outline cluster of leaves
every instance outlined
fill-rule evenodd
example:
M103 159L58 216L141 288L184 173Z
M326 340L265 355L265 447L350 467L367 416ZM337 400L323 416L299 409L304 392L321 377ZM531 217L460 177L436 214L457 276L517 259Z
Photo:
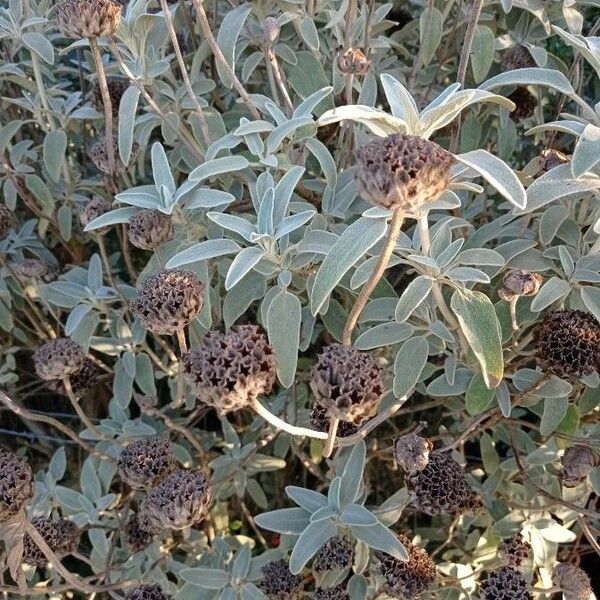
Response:
M374 567L376 550L403 562L409 557L397 534L404 534L436 557L437 581L426 594L449 600L472 597L484 572L495 568L500 540L521 533L533 550L523 575L538 590L550 589L556 561L578 562L585 568L599 552L600 467L595 467L573 487L563 485L561 457L569 446L599 447L600 376L596 371L577 379L543 372L537 363L532 331L549 310L580 309L600 320L600 25L596 3L587 0L482 2L317 0L179 1L165 6L156 0L124 0L120 26L111 38L68 40L57 29L55 4L47 0L9 0L0 7L0 290L2 446L27 457L35 472L35 492L27 516L66 516L85 532L69 570L120 598L137 582L155 582L179 600L206 598L257 600L268 595L261 568L284 557L292 574L302 574L307 597L316 589L310 562L331 537L344 536L355 548L352 567L324 582L329 586L347 582L348 598L363 600L391 593ZM147 331L129 308L140 282L162 269L186 268L204 284L204 306L185 332L193 350L207 332L249 322L261 325L276 356L278 382L271 397L259 400L288 424L310 427L310 369L323 346L343 340L344 325L382 250L392 212L369 204L356 192L353 151L368 141L397 133L434 140L456 157L445 193L407 216L385 273L359 318L351 344L374 357L385 373L385 394L376 416L325 460L321 441L279 430L248 409L221 417L198 401L181 376L179 340ZM127 442L154 435L170 437L182 466L209 470L215 502L204 525L182 532L162 532L133 554L122 529L144 497L120 480L115 462ZM472 514L427 516L415 509L401 471L390 454L394 437L412 430L418 420L436 450L448 451L463 467L482 505ZM38 379L32 369L32 352L56 336L74 339L99 369L98 383L77 400L94 429L79 422L61 391ZM107 118L100 94L103 72L125 89L112 97L118 170L102 173L87 156L91 145L103 136ZM175 234L149 251L128 243L128 221L141 210L155 210L169 217ZM24 569L30 596L68 598L70 585L51 567ZM507 272L538 273L543 281L537 293L510 302L498 295ZM0 591L21 594L11 576L19 546L5 530L7 552L0 559ZM88 222L80 218L94 195L109 201L111 209ZM361 49L363 62L352 72L339 57L350 48ZM510 70L506 56L525 52L527 65ZM44 267L33 276L24 275L23 261L34 259ZM104 67L100 72L90 50L98 43Z

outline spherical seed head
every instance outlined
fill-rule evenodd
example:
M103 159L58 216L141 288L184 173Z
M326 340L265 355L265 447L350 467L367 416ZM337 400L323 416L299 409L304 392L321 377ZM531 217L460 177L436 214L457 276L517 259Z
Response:
M173 600L173 596L164 592L160 586L156 584L146 584L135 588L126 595L126 600Z
M16 225L16 220L13 213L6 205L7 204L0 203L0 240L4 239L12 229L14 229Z
M123 78L115 77L111 77L106 80L109 95L111 100L111 104L113 116L117 116L119 111L120 102L123 95L129 86L129 81ZM98 81L93 89L92 102L97 111L102 113L104 110L104 105L101 90Z
M383 138L379 138L359 148L356 152L356 163L355 178L360 195L374 205L393 210L399 209L411 212L418 210L424 204L434 201L448 187L450 180L450 168L454 161L453 155L434 142L416 136L398 133Z
M183 356L183 373L194 388L199 400L215 408L220 415L246 407L259 396L270 394L276 379L276 364L274 352L265 336L256 325L241 325L233 328L230 332L224 333L213 331L208 333L203 339L199 348Z
M90 222L108 212L111 210L111 204L106 200L100 196L94 195L81 210L79 214L80 222L84 229ZM105 234L109 229L109 227L105 227L94 231L98 234Z
M523 45L518 44L503 51L501 59L501 63L500 67L501 71L509 71L524 68L531 68L537 66L529 50Z
M15 273L20 279L25 280L31 279L38 280L49 283L55 280L61 272L57 264L49 264L42 260L33 258L28 258L13 264L12 267Z
M425 550L415 545L406 536L398 535L399 539L406 549L409 556L409 561L401 561L392 556L381 551L376 551L374 555L376 560L375 571L384 577L386 592L394 597L403 598L414 598L431 587L435 579L436 573L435 564Z
M33 358L35 369L38 376L44 380L51 380L62 379L75 373L82 368L85 360L85 356L83 350L79 344L68 338L58 338L45 343L34 353Z
M408 488L412 495L412 504L420 511L431 516L443 514L453 514L470 511L476 506L476 497L467 480L462 467L447 453L432 453L429 458L429 462L423 470L407 474L405 479Z
M207 476L203 473L184 470L178 470L168 476L150 492L144 501L140 510L143 517L147 519L150 526L156 530L177 530L200 523L207 515L212 502L212 493Z
M578 566L568 563L559 563L554 568L552 576L553 585L560 587L564 600L589 600L592 594L592 588L590 579L586 573Z
M339 54L337 58L337 64L340 71L345 74L364 75L368 72L372 64L360 49L350 48Z
M267 597L271 600L282 600L291 598L300 591L302 584L302 577L298 575L293 575L289 569L287 562L283 559L279 559L268 563L261 568L262 576L260 583L260 587Z
M131 303L131 308L134 314L138 316L146 328L155 333L165 335L172 335L186 327L201 311L203 304L203 294L204 286L193 272L178 270L160 272L148 278L138 287L136 297Z
M394 446L394 456L400 467L407 473L414 473L422 470L428 465L430 452L433 448L433 444L430 440L421 437L415 433L410 433L396 439Z
M57 521L58 527L58 539L57 552L61 555L71 554L77 551L81 537L81 531L77 525L72 521L68 519L60 519Z
M125 527L125 541L130 550L134 552L139 552L145 549L152 543L154 535L152 529L147 520L137 513L133 513L128 520Z
M576 444L566 449L561 461L562 463L561 481L565 487L575 487L585 479L600 463L600 456L596 453L592 447L584 444Z
M520 572L513 568L508 566L503 566L491 572L487 577L480 585L480 595L482 600L531 600L532 596L530 589L527 583Z
M310 386L317 402L327 409L328 416L357 424L375 415L384 392L383 377L383 370L369 354L361 352L352 347L343 346L339 344L332 344L323 349L311 371L311 379Z
M118 2L111 0L65 0L57 5L58 25L61 32L67 37L75 39L105 37L113 35L120 25L122 7Z
M327 409L322 406L315 400L312 400L310 407L310 419L311 427L319 431L328 432L330 425L330 419L327 412ZM341 438L347 437L356 434L360 428L360 425L345 421L340 421L337 432L336 437Z
M176 468L176 461L173 446L169 440L160 438L146 438L128 444L121 452L118 463L119 473L123 480L134 489L142 489L155 486Z
M138 248L149 250L155 249L163 243L174 238L174 231L172 221L170 215L165 214L157 210L140 210L129 219L127 232L129 241Z
M351 600L347 590L347 585L344 583L337 586L330 588L317 588L312 596L313 600Z
M91 390L96 386L100 373L99 369L94 362L86 357L80 370L69 376L72 391L75 397L80 400ZM47 387L51 390L62 395L66 395L66 391L62 380L48 380Z
M534 113L534 111L538 104L538 102L534 95L524 86L519 86L507 97L517 106L510 114L512 120L517 121L531 117Z
M120 174L126 171L126 167L121 161L119 155L117 137L113 138L113 148L115 160L114 170L111 170L108 154L108 140L105 136L101 136L90 148L87 155L99 171L111 175ZM134 161L135 154L137 153L138 148L135 143L132 152L132 158L130 158L130 163Z
M498 553L500 558L509 566L515 568L519 567L530 557L531 549L520 533L510 538L503 540L498 547Z
M277 19L273 17L266 17L264 24L264 28L265 40L269 45L275 44L278 40L281 28Z
M600 368L600 324L592 314L578 310L559 310L548 313L533 331L533 338L537 353L537 361L543 370L561 377L569 377L578 378L587 375Z
M339 569L344 569L352 565L354 554L354 547L345 538L338 536L329 539L321 549L316 553L313 565L313 570L318 573L327 571L331 571Z
M509 301L517 297L523 296L527 297L536 295L543 281L543 277L540 274L518 269L509 269L506 273L503 279L503 286L498 292L500 297L504 300Z
M25 507L32 497L34 492L33 475L30 466L22 459L12 453L0 448L0 524L7 521Z
M52 551L57 552L59 545L59 539L60 533L58 521L47 517L37 517L30 520L33 526L48 545ZM26 564L40 568L44 566L48 561L44 554L33 540L28 533L25 533L23 540L24 545L23 556L23 560Z
M544 149L539 157L540 171L542 173L547 172L556 167L569 162L569 157L565 154L557 150L553 149Z

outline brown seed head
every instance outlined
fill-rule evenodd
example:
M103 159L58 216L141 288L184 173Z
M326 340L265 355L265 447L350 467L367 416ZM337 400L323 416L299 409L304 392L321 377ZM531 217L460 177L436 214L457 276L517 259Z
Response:
M34 491L33 478L33 474L29 465L22 459L12 453L0 448L0 523L4 523L23 509L33 496Z
M310 407L310 422L312 427L318 431L328 432L330 425L330 419L327 413L327 409L322 406L315 400L312 400ZM353 435L358 432L360 426L350 422L340 421L337 432L337 437L342 438Z
M270 394L275 383L276 373L275 355L264 334L255 325L241 325L224 334L216 331L209 332L203 339L199 348L183 356L183 372L195 391L199 400L215 408L220 415L246 407L259 396Z
M129 220L127 232L129 241L138 248L149 250L156 249L163 243L174 238L174 231L172 221L170 215L165 214L157 210L149 210L143 209L134 214Z
M372 64L360 49L349 48L345 51L338 54L337 60L337 64L340 71L345 74L364 75L368 72Z
M501 559L507 565L514 568L520 567L529 557L531 552L531 548L524 540L521 534L517 534L514 536L501 541L498 548L498 554Z
M313 563L313 571L317 573L347 568L351 566L354 556L354 547L344 537L336 536L327 541L316 554Z
M281 600L295 598L299 591L301 590L303 581L301 576L292 574L285 559L279 559L268 563L261 568L262 578L259 586L269 600Z
M125 541L130 550L134 552L138 552L142 551L152 543L154 536L153 530L149 523L138 513L133 513L128 520L125 527Z
M506 273L503 279L503 286L498 292L501 299L506 301L510 301L516 297L525 296L525 297L534 296L538 293L540 287L543 281L543 277L539 274L517 269L509 269Z
M127 167L120 160L118 149L118 142L116 137L113 138L113 148L115 160L114 171L111 171L108 155L107 139L106 136L102 136L91 146L88 152L88 156L98 170L106 174L113 175L120 174L126 171ZM129 164L133 163L139 149L138 145L134 142L130 159Z
M113 0L65 0L57 5L58 27L64 36L75 39L105 37L112 36L120 26L122 6Z
M81 531L74 522L68 519L60 519L57 521L58 525L58 539L57 552L61 555L71 554L77 551L81 537Z
M94 195L80 211L79 216L82 227L85 228L90 222L108 212L112 209L111 204L106 200L100 196ZM105 227L94 231L98 234L103 234L109 231L109 227Z
M4 203L0 203L0 240L6 238L10 231L16 227L16 219L12 211Z
M590 579L586 573L579 567L573 564L567 563L558 563L554 568L552 577L553 584L559 587L563 593L564 600L590 600L592 593L592 588Z
M139 317L146 328L155 333L165 335L172 335L187 326L201 311L203 304L203 296L204 286L193 272L178 270L160 272L148 278L138 287L136 297L131 303L131 308L134 314Z
M57 552L59 545L59 534L60 536L58 521L48 517L36 517L31 520L31 523L48 545L53 552ZM26 564L40 568L47 564L48 560L44 554L33 540L28 533L25 533L23 540L24 545L23 556L23 560Z
M545 173L556 167L569 162L570 160L569 156L555 149L544 149L539 157L540 171L541 173Z
M388 209L399 209L411 212L418 210L422 205L434 201L450 184L450 169L454 161L454 156L434 142L416 136L398 133L377 139L359 148L356 152L356 163L355 178L360 195L373 204Z
M357 424L375 415L384 392L383 377L383 370L369 354L359 351L352 347L343 346L339 344L332 344L323 349L311 371L311 379L310 386L317 402L326 408L329 416Z
M160 586L156 584L146 584L135 588L126 596L126 600L173 600L173 596L164 592Z
M583 444L576 444L567 448L561 460L562 464L561 481L565 487L575 487L584 481L587 476L600 464L600 457L596 451L590 446Z
M316 588L316 589L312 597L313 600L351 600L347 590L347 586L344 582L334 587L328 588Z
M45 343L34 353L33 358L35 369L38 376L44 380L60 380L77 372L82 368L85 360L85 356L81 347L78 343L68 338L58 338Z
M513 568L508 566L503 566L491 572L485 580L480 583L480 595L482 600L532 600L532 595L529 586L520 572Z
M56 279L60 273L60 269L56 263L49 264L42 260L33 258L27 258L15 263L11 265L17 277L25 281L30 279L42 281L46 283L50 283Z
M532 116L538 104L538 102L534 95L524 86L518 86L508 97L516 106L515 110L510 113L511 119L516 122Z
M500 69L503 72L524 68L532 68L537 66L529 50L523 45L518 44L503 51L502 53Z
M120 102L123 95L129 86L129 82L127 79L116 77L111 77L106 80L110 98L113 116L117 116L119 111ZM94 87L92 98L92 102L97 111L103 113L104 107L101 91L99 83L96 83Z
M69 379L74 396L80 400L84 398L88 392L96 386L100 373L99 369L94 362L86 357L80 370L70 376ZM66 395L66 391L62 380L48 380L47 387L51 390L62 395Z
M414 473L423 470L427 465L429 461L429 454L433 448L433 444L429 439L423 438L415 433L411 433L397 438L394 445L394 456L400 467L407 473Z
M129 486L135 489L142 489L155 486L169 474L174 471L177 465L173 447L169 440L160 438L146 438L128 444L122 451L119 458L118 467L120 475Z

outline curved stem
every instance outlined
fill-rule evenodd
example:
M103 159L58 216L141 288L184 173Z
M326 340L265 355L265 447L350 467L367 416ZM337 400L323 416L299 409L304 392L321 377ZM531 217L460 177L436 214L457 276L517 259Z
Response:
M386 241L374 270L369 279L363 287L349 315L343 331L343 344L349 346L352 344L351 335L358 319L368 301L368 299L382 277L386 269L394 248L404 220L404 212L398 208L393 214L392 219Z
M327 459L332 454L340 421L340 419L335 417L331 419L326 442L323 449L322 456Z
M278 417L272 414L269 410L262 406L258 400L253 400L251 406L257 414L274 426L293 435L302 436L325 440L328 438L328 433L317 431L310 429L289 424Z
M78 400L75 395L72 388L69 377L68 376L63 379L63 384L68 397L78 417L88 430L92 431L97 438L107 441L112 441L112 439L97 428L90 420L81 407Z

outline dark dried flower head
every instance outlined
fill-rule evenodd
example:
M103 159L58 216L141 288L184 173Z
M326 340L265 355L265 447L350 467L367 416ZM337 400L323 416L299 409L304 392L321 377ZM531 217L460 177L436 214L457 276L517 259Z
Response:
M409 556L409 561L401 561L382 551L376 551L374 555L376 560L375 571L385 579L385 589L388 594L394 597L411 599L416 597L431 587L435 579L436 573L435 564L425 550L415 545L404 535L399 535L398 538L405 547Z
M503 51L502 53L500 69L504 72L524 68L532 68L537 66L529 50L523 45L518 44Z
M558 150L552 149L544 149L539 158L540 172L545 173L556 167L569 162L570 160L568 156Z
M12 211L4 203L0 203L0 241L7 237L8 233L15 228L16 224L16 220L14 215Z
M156 584L146 584L135 588L126 595L126 600L173 600L173 596L164 592L160 586Z
M199 348L183 356L183 372L195 391L200 401L214 407L220 415L246 407L259 396L271 394L276 375L276 365L274 352L266 337L256 325L241 325L224 334L216 331L209 332L203 339Z
M516 107L510 114L512 121L519 121L532 116L538 104L538 102L534 95L524 86L518 86L507 98L514 103Z
M97 384L100 373L100 370L92 360L85 358L83 365L80 370L70 376L69 379L74 396L81 401ZM48 380L47 387L51 390L62 395L67 394L62 380Z
M587 375L600 368L600 325L592 314L578 310L559 310L548 313L534 330L533 335L534 342L537 352L538 363L543 370L554 374L560 377L567 376L577 378Z
M529 557L531 552L531 548L524 540L521 534L518 534L510 538L504 540L499 544L498 551L499 556L508 566L516 568L521 566Z
M351 600L347 590L347 585L344 583L331 588L317 588L312 596L313 600Z
M108 155L107 140L106 136L101 136L90 148L88 152L88 156L98 170L106 174L112 175L124 173L127 168L121 161L119 155L117 137L113 138L113 146L115 161L114 171L111 171ZM134 143L132 153L129 162L130 164L135 161L135 156L139 147Z
M118 2L111 0L65 0L57 5L58 27L65 37L76 39L104 37L113 35L120 26L122 6Z
M129 82L127 79L116 77L107 78L107 85L111 102L112 112L114 116L118 115L121 98L129 86ZM97 81L94 88L92 98L92 102L94 106L99 112L104 112L104 106L100 86Z
M476 496L466 478L463 468L453 459L449 453L435 453L430 454L428 465L421 471L407 474L405 479L408 488L412 495L412 502L416 509L429 515L452 514L469 511L476 507Z
M31 520L31 523L54 553L59 549L59 526L58 521L48 517L36 517ZM27 532L23 539L24 546L23 555L23 560L26 564L40 568L47 564L48 560Z
M383 370L368 353L361 352L352 347L343 346L339 344L332 344L323 349L311 371L311 379L310 386L317 402L326 408L329 416L357 424L375 415L384 392L383 377Z
M148 495L144 501L140 510L142 517L148 520L150 527L157 531L172 530L177 530L200 523L207 515L212 502L212 493L207 476L203 473L184 470L178 470L168 476L155 488Z
M532 596L529 586L520 572L511 567L503 566L491 572L485 580L480 583L480 594L482 600L531 600Z
M30 466L22 459L12 453L0 448L0 523L4 523L23 509L32 497L34 492L33 475Z
M58 338L45 343L34 353L33 358L35 369L38 376L44 380L62 379L75 373L82 368L85 360L85 356L81 347L74 341L68 338Z
M399 209L411 212L418 210L422 205L434 201L448 187L450 180L450 169L454 161L454 156L434 142L416 136L398 133L377 139L359 148L356 152L356 163L355 177L359 193L365 199L375 205L388 209Z
M122 451L119 458L118 467L120 475L132 488L141 489L155 486L176 468L176 461L173 446L169 440L160 438L146 438L128 444Z
M81 537L81 531L77 525L72 521L68 519L60 519L57 521L58 525L58 538L57 553L60 555L65 555L74 553L78 549Z
M36 280L40 280L46 283L50 283L56 279L60 273L60 269L56 263L50 264L42 260L34 258L28 258L15 263L12 266L15 273L19 278L25 281L31 279Z
M567 448L561 460L562 464L561 480L565 487L575 487L581 483L600 464L600 456L591 446L583 444L576 444Z
M84 229L90 222L108 212L112 209L111 204L106 200L100 196L94 195L81 210L79 214L80 222ZM93 231L98 234L104 234L109 230L109 226L99 229Z
M327 414L327 410L315 400L312 400L310 408L310 422L312 427L318 431L328 432L330 424L330 419ZM340 421L337 432L337 438L343 438L353 435L358 432L360 426L350 422Z
M172 335L186 327L201 311L203 304L203 294L204 286L193 272L178 270L160 272L148 278L138 287L136 297L131 303L131 308L134 314L139 317L146 328L157 334Z
M264 24L264 30L265 40L267 44L271 46L276 43L279 37L280 32L281 28L277 19L278 18L270 17L266 17Z
M579 567L573 564L567 563L559 563L554 568L552 576L552 580L554 585L559 587L563 593L564 600L590 600L592 593L592 588L590 579L586 573Z
M352 565L354 554L354 548L344 537L336 536L327 541L316 554L313 564L313 570L318 573L322 572L348 568Z
M534 296L538 293L540 287L543 281L543 277L540 274L518 269L509 269L506 273L503 279L503 286L498 292L501 299L506 301L510 301L517 297L523 296L527 297Z
M154 535L152 528L145 518L137 513L133 513L128 520L125 527L125 541L130 550L134 552L138 552L142 551L152 543Z
M421 437L415 433L411 433L406 435L398 437L395 442L394 449L394 455L397 462L402 469L407 473L412 473L423 470L427 465L429 461L429 454L433 448L433 444L430 440Z
M157 248L163 243L174 238L174 233L172 221L170 215L165 214L157 210L149 210L143 209L134 214L129 220L127 232L129 241L136 247L141 249L152 250Z
M348 48L347 50L338 54L337 60L337 64L340 71L345 74L364 75L368 72L372 64L360 49Z
M260 587L269 600L281 600L293 598L295 594L299 592L302 586L302 577L298 575L293 575L289 569L287 562L283 559L279 559L266 564L261 568L262 574L262 578L260 582Z

